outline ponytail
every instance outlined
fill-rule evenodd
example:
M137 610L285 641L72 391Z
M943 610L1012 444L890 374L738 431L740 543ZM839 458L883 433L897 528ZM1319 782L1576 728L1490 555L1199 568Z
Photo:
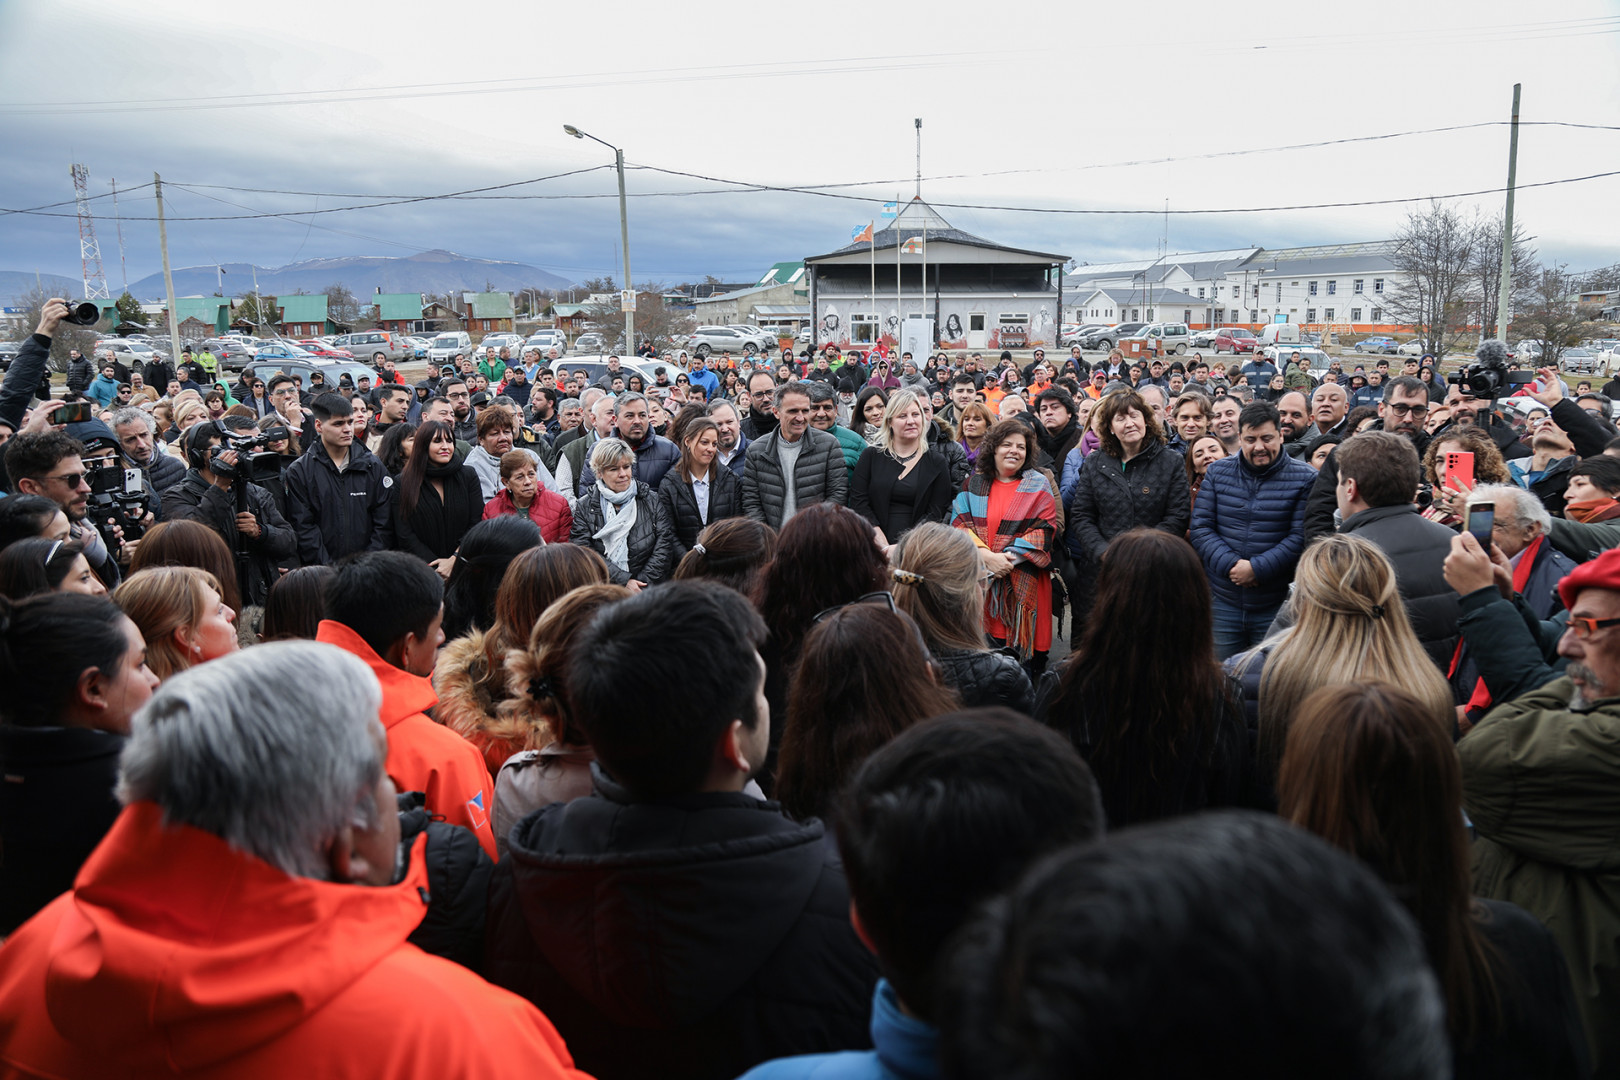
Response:
M122 612L108 599L73 593L47 593L17 602L0 596L0 684L8 689L0 698L0 721L22 727L60 726L63 712L85 670L112 672L120 665L130 644L124 633Z

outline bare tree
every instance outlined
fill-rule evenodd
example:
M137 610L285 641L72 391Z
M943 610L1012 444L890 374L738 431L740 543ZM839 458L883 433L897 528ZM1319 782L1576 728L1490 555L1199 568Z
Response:
M1456 210L1434 201L1425 211L1411 211L1397 239L1393 262L1403 273L1401 286L1385 299L1386 319L1412 326L1427 351L1441 356L1460 344L1469 331L1469 312L1477 298L1477 286L1471 273L1482 231L1477 220L1466 219Z
M65 373L70 349L78 349L84 356L91 356L97 336L95 329L62 322L53 336L49 363L52 370ZM14 323L13 340L22 341L31 335L39 324L44 305L55 295L36 285L17 297L14 303L23 309L22 318ZM73 303L80 298L69 296L68 300Z
M660 283L644 283L637 287L635 330L638 341L651 341L655 347L660 349L674 345L676 338L690 333L695 325L693 318L685 312L666 307L663 300L664 286ZM612 301L588 305L582 313L590 330L600 333L611 348L623 349L623 311L615 293Z
M1478 223L1479 235L1471 265L1472 287L1478 299L1478 317L1481 341L1495 337L1500 299L1503 215L1499 212L1496 218ZM1534 279L1538 272L1537 253L1524 233L1521 223L1515 221L1512 257L1510 307L1509 317L1527 302L1532 292Z
M1532 287L1524 308L1516 311L1511 328L1517 339L1534 341L1541 347L1541 363L1556 365L1564 350L1581 342L1596 333L1597 306L1579 304L1576 298L1578 287L1575 277L1569 274L1565 264L1540 267L1533 277Z
M1604 291L1620 289L1620 261L1585 273L1578 278L1579 288L1583 291Z
M358 302L352 291L340 282L325 287L323 293L328 297L328 319L342 326L352 327L360 318L360 310Z

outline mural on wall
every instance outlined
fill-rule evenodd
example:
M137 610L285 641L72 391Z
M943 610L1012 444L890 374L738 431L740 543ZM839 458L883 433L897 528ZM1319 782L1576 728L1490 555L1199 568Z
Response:
M940 334L940 348L949 349L962 349L967 347L965 332L962 320L959 314L951 313L946 317L944 326Z

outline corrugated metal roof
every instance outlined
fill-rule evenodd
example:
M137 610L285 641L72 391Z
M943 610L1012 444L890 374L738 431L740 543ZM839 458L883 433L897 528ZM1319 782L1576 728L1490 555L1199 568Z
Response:
M801 280L804 274L804 261L777 262L766 271L759 281L758 286L777 285L791 283L796 283Z
M948 241L964 245L1029 255L1041 260L1061 263L1067 261L1066 256L1015 248L993 242L950 226L935 210L918 197L904 205L899 215L890 226L876 232L872 243L862 242L848 244L832 252L810 258L805 262L861 252L893 250L906 239L925 236L928 241Z
M382 320L415 320L423 318L423 296L418 294L376 294L374 298L378 311L377 319Z
M810 310L807 306L763 305L757 305L752 310L756 316L809 318Z
M1145 291L1139 287L1135 289L1107 288L1088 291L1082 290L1071 295L1076 298L1070 302L1082 303L1100 293L1116 304L1131 304L1139 306L1177 305L1210 306L1211 301L1197 298L1176 290L1161 290Z
M468 313L470 318L514 318L513 294L506 292L495 292L493 293L467 293L464 297L469 309Z
M306 323L325 322L328 318L328 298L324 293L314 295L297 295L277 296L275 304L282 309L282 323Z

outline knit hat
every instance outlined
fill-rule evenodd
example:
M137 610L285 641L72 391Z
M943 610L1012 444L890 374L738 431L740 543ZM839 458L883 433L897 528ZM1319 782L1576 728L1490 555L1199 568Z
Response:
M1620 549L1609 549L1596 558L1581 564L1558 584L1559 596L1565 608L1573 608L1576 599L1581 591L1588 588L1601 588L1620 591Z
M65 424L65 433L82 444L89 450L107 446L117 449L121 445L114 432L101 420L90 420Z

